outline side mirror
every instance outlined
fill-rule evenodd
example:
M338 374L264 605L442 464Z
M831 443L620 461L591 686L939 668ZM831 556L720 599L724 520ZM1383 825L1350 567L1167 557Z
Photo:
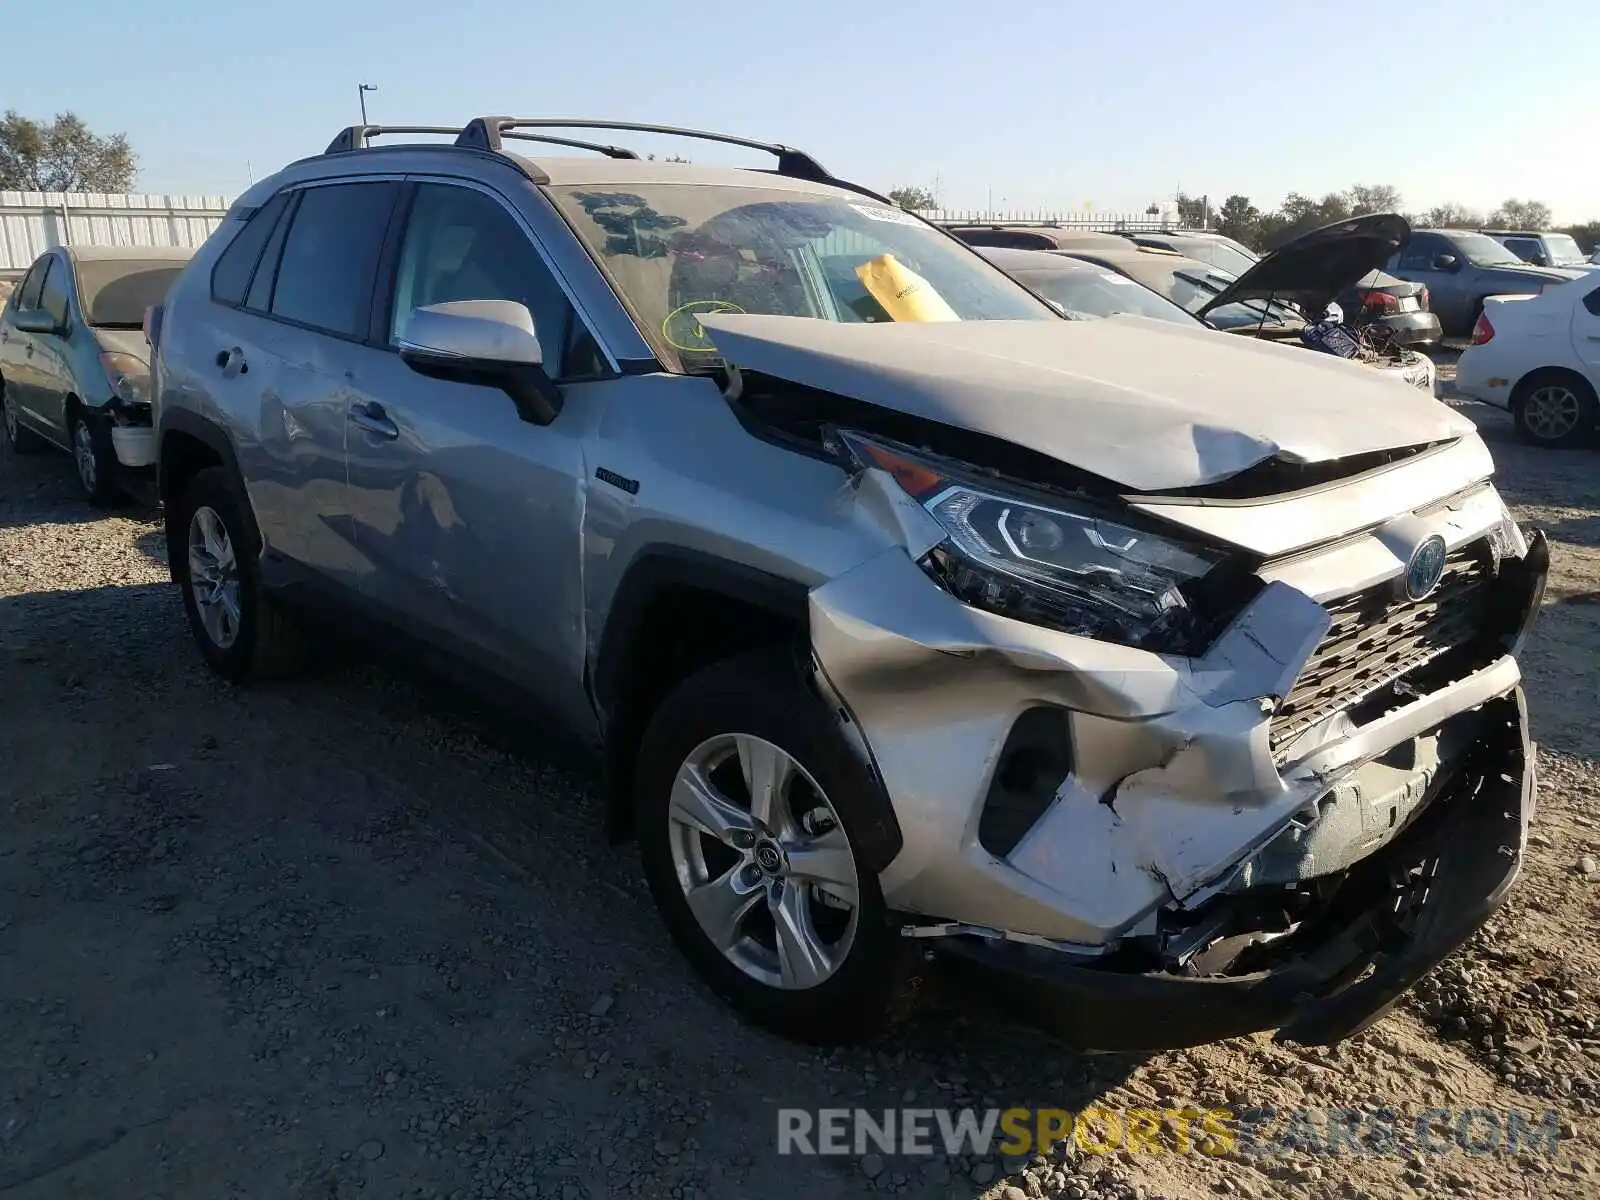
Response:
M39 308L18 311L13 318L14 325L21 332L33 334L54 334L60 332L60 327L52 315L45 310Z
M1455 255L1444 253L1435 256L1432 262L1433 269L1444 271L1452 271L1456 269L1459 261Z
M412 369L428 377L474 385L496 387L506 392L517 406L519 414L529 422L545 426L554 420L562 406L561 393L542 368L542 349L530 311L519 302L500 300L470 300L435 304L413 310L404 321L397 342L401 359Z

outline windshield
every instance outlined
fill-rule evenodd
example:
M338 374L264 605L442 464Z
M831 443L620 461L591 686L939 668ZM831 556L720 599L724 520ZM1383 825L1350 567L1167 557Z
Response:
M550 189L557 205L611 276L653 343L692 370L721 361L697 316L713 312L799 316L841 322L883 322L898 319L1059 320L1052 309L972 251L904 211L873 201L752 186L651 183L628 189Z
M1187 256L1221 269L1237 277L1243 274L1254 266L1259 259L1221 238L1213 239L1196 238L1174 247Z
M1578 243L1569 234L1545 234L1544 240L1549 256L1550 266L1573 266L1586 264L1586 260Z
M1450 236L1456 248L1472 265L1483 267L1496 266L1526 267L1526 262L1498 242L1488 236L1477 234L1459 234Z
M1094 270L1072 270L1064 271L1030 270L1018 273L1017 278L1034 291L1059 304L1069 319L1099 319L1121 314L1130 314L1192 326L1196 324L1195 318L1184 309L1133 280L1110 272Z
M141 329L146 308L164 303L167 292L185 264L168 260L147 261L114 259L81 261L77 265L81 304L85 319L89 325L102 328L125 329Z
M1222 305L1206 313L1205 320L1219 329L1231 329L1248 325L1299 327L1305 323L1303 318L1284 302L1251 300ZM1223 271L1215 270L1202 274L1186 271L1172 272L1168 297L1192 313L1201 310L1234 282L1234 277Z

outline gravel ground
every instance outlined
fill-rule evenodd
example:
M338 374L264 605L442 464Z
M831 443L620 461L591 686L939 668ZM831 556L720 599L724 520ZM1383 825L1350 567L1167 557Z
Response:
M145 512L95 517L76 499L66 458L0 460L0 1196L61 1197L845 1197L880 1191L938 1197L1493 1196L1593 1197L1600 1192L1595 1116L1600 1115L1600 962L1593 933L1600 906L1595 662L1600 640L1600 480L1593 454L1530 451L1513 443L1503 414L1466 405L1493 441L1507 498L1558 542L1546 613L1526 660L1544 783L1530 866L1510 905L1474 943L1368 1034L1328 1052L1275 1046L1265 1036L1150 1058L1076 1055L1004 1020L972 999L940 992L887 1044L832 1054L792 1046L740 1025L697 985L667 942L640 883L634 854L606 847L589 772L531 734L476 720L440 692L349 654L330 658L311 678L280 686L232 690L202 670L161 563L162 534ZM1567 1134L1557 1155L1230 1156L1053 1154L1049 1159L783 1158L774 1153L777 1107L1037 1105L1077 1109L1089 1105L1396 1108L1409 1117L1435 1106L1558 1109Z

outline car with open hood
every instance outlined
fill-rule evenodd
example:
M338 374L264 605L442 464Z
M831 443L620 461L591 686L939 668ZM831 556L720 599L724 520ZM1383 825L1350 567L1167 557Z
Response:
M1442 337L1438 319L1429 314L1429 296L1425 286L1396 278L1381 270L1373 270L1339 293L1335 302L1327 308L1327 318L1338 323L1382 325L1393 333L1395 344L1419 347L1437 342ZM1217 268L1236 279L1260 261L1262 256L1235 240L1215 232L1187 230L1155 232L1120 231L1120 235L1140 245L1168 249Z
M458 671L599 751L608 834L635 842L665 928L712 989L782 1034L826 1042L871 1036L905 1008L928 970L962 970L1075 1042L1107 1050L1184 1046L1256 1030L1323 1044L1363 1029L1481 925L1507 894L1522 864L1536 782L1517 656L1537 609L1549 551L1506 510L1477 427L1449 407L1351 362L1133 312L1073 321L952 236L787 145L600 119L478 117L463 127L355 128L247 190L186 269L150 328L168 562L201 657L229 679L290 672L305 661L310 614ZM664 162L577 136L587 129L674 134L772 155L771 171Z
M1308 331L1341 291L1367 281L1374 255L1381 255L1394 237L1404 237L1404 219L1385 217L1355 219L1310 232L1265 257L1241 277L1165 248L1116 241L1062 251L1120 272L1167 297L1213 327L1235 334L1296 346L1306 346ZM1347 347L1364 365L1381 371L1398 381L1430 393L1435 389L1436 367L1428 356L1411 348L1386 324L1369 323L1359 314ZM1427 313L1420 313L1436 331L1437 325Z
M30 453L55 447L72 453L83 494L94 504L112 504L131 491L146 495L153 480L154 446L149 389L148 346L142 333L145 311L160 302L193 250L186 247L62 247L41 254L0 310L0 399L6 440L15 453Z

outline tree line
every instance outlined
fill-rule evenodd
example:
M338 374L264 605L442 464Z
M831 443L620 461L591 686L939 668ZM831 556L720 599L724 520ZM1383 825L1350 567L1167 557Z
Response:
M1315 228L1354 216L1383 212L1401 212L1415 228L1497 228L1536 231L1551 230L1552 215L1548 206L1537 200L1508 199L1488 214L1457 203L1445 203L1419 213L1406 213L1399 190L1389 185L1357 184L1345 191L1327 193L1320 200L1292 191L1276 209L1261 210L1246 195L1231 194L1217 207L1203 197L1178 194L1175 205L1181 226L1212 229L1263 253ZM927 188L909 185L893 188L886 195L896 203L910 210L927 211L939 208L938 198ZM1600 245L1600 219L1559 228L1574 237L1587 254Z
M0 190L108 193L132 191L137 171L137 158L125 134L98 135L73 112L61 113L49 121L29 119L9 109L0 120ZM1176 197L1177 215L1184 226L1212 228L1262 253L1317 227L1354 216L1379 212L1405 212L1399 190L1389 185L1356 184L1345 191L1328 192L1320 200L1291 191L1276 209L1261 210L1244 194L1229 194L1220 206L1212 206L1205 198L1181 194ZM1553 215L1543 202L1511 198L1486 215L1452 202L1406 216L1415 227L1549 229ZM903 186L890 190L888 197L906 209L926 211L938 207L937 197L925 187ZM1563 227L1589 253L1600 243L1600 219ZM688 162L674 156L664 161Z
M1488 228L1534 231L1551 231L1553 214L1547 205L1539 201L1510 198L1487 214L1453 202L1437 205L1424 212L1406 213L1399 190L1391 186L1358 184L1343 192L1329 192L1319 200L1292 191L1275 210L1262 211L1245 195L1230 194L1219 207L1210 208L1204 198L1178 195L1177 208L1183 225L1206 226L1264 253L1312 229L1354 216L1383 212L1403 213L1414 227L1471 229ZM1558 229L1573 236L1587 253L1600 243L1600 219Z

